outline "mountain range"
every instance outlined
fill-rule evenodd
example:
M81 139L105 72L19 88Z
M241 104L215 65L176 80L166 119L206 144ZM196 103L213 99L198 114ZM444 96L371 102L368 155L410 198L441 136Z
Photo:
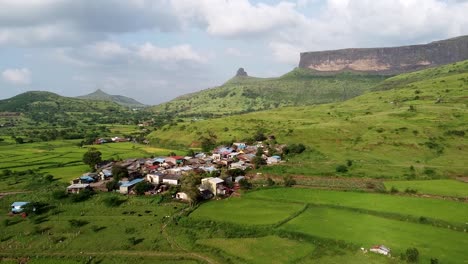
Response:
M111 95L106 93L100 89L97 89L97 90L89 94L81 96L75 98L92 100L105 101L109 101L114 102L120 105L132 108L142 108L147 106L143 104L132 98L120 95Z

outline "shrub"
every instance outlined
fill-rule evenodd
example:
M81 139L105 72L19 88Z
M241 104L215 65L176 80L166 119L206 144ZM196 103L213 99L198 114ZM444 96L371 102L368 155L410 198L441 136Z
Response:
M111 197L106 197L104 200L104 204L109 207L117 207L121 205L121 204L125 202L125 200L118 198L120 197L114 196L109 196Z
M396 187L392 186L390 192L393 194L400 192L399 191Z
M137 183L134 188L135 193L138 195L144 195L145 192L150 190L153 186L149 183L144 181Z
M68 197L68 194L62 190L57 190L52 192L52 197L55 199L60 200Z
M86 225L90 222L83 220L71 219L70 221L69 219L70 226L73 227L81 227Z
M272 180L269 176L266 181L267 186L274 186L276 184L274 180Z
M417 190L416 189L406 188L405 191L405 193L412 194L416 194L417 192Z
M239 185L242 190L252 189L250 188L252 188L252 184L247 180L244 178L245 179L241 179L239 182Z
M418 262L419 258L419 252L417 248L408 248L405 254L407 262L414 263Z
M291 177L293 176L288 175L286 176L284 176L283 182L284 186L289 187L290 187L296 184L296 181Z
M340 173L344 173L348 172L348 169L346 165L338 165L336 168L336 172Z
M436 258L431 258L430 261L431 264L438 264L439 262L440 261Z
M90 190L84 190L77 194L72 194L70 197L72 202L80 202L88 200L93 194L94 193Z
M352 166L353 162L353 161L348 159L347 162L347 166L350 167Z

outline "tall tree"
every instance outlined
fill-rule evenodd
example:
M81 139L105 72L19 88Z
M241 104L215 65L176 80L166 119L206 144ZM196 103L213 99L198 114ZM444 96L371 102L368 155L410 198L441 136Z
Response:
M83 156L83 162L88 165L90 166L90 167L93 171L96 169L95 166L102 161L102 153L95 148L90 148Z

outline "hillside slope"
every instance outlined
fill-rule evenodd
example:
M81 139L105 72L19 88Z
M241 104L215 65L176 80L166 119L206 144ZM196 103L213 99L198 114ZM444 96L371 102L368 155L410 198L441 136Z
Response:
M269 109L286 106L296 106L326 103L342 101L362 94L370 90L370 88L381 82L386 77L343 73L332 76L322 76L314 74L307 70L297 69L279 78L258 78L246 76L236 76L221 86L182 96L166 103L153 107L152 111L170 113L188 117L212 117L236 114Z
M216 135L218 142L240 140L251 137L260 129L266 134L274 134L279 142L290 143L302 143L308 146L308 152L292 158L284 165L264 168L264 173L282 174L335 175L335 167L350 160L352 164L347 175L366 177L405 178L435 178L453 176L468 176L468 167L464 159L468 146L466 135L468 131L468 61L462 62L391 78L381 84L382 91L371 92L344 102L302 107L289 107L272 110L194 122L186 122L164 128L151 134L152 142L162 145L197 146L202 136L207 136L209 132Z
M30 121L34 123L45 123L49 125L60 124L74 124L82 122L91 122L104 123L111 122L124 114L129 112L126 108L113 102L86 100L61 96L54 93L41 91L29 91L7 99L0 100L0 112L20 112Z
M76 97L76 98L83 99L93 100L114 102L120 105L128 107L139 108L145 107L145 105L141 103L134 99L127 97L119 95L111 95L106 93L99 89L94 92L86 95Z

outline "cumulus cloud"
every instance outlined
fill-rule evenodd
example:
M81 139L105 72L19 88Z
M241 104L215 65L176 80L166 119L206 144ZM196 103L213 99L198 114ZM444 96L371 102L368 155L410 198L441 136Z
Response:
M25 68L20 68L22 69L7 69L3 71L1 75L3 80L9 83L16 85L26 85L31 83L31 73L29 69Z
M158 47L148 42L138 47L136 52L141 59L153 61L158 62L167 62L190 61L200 63L206 61L206 59L193 50L191 46L186 44L178 45L172 47L164 48Z

